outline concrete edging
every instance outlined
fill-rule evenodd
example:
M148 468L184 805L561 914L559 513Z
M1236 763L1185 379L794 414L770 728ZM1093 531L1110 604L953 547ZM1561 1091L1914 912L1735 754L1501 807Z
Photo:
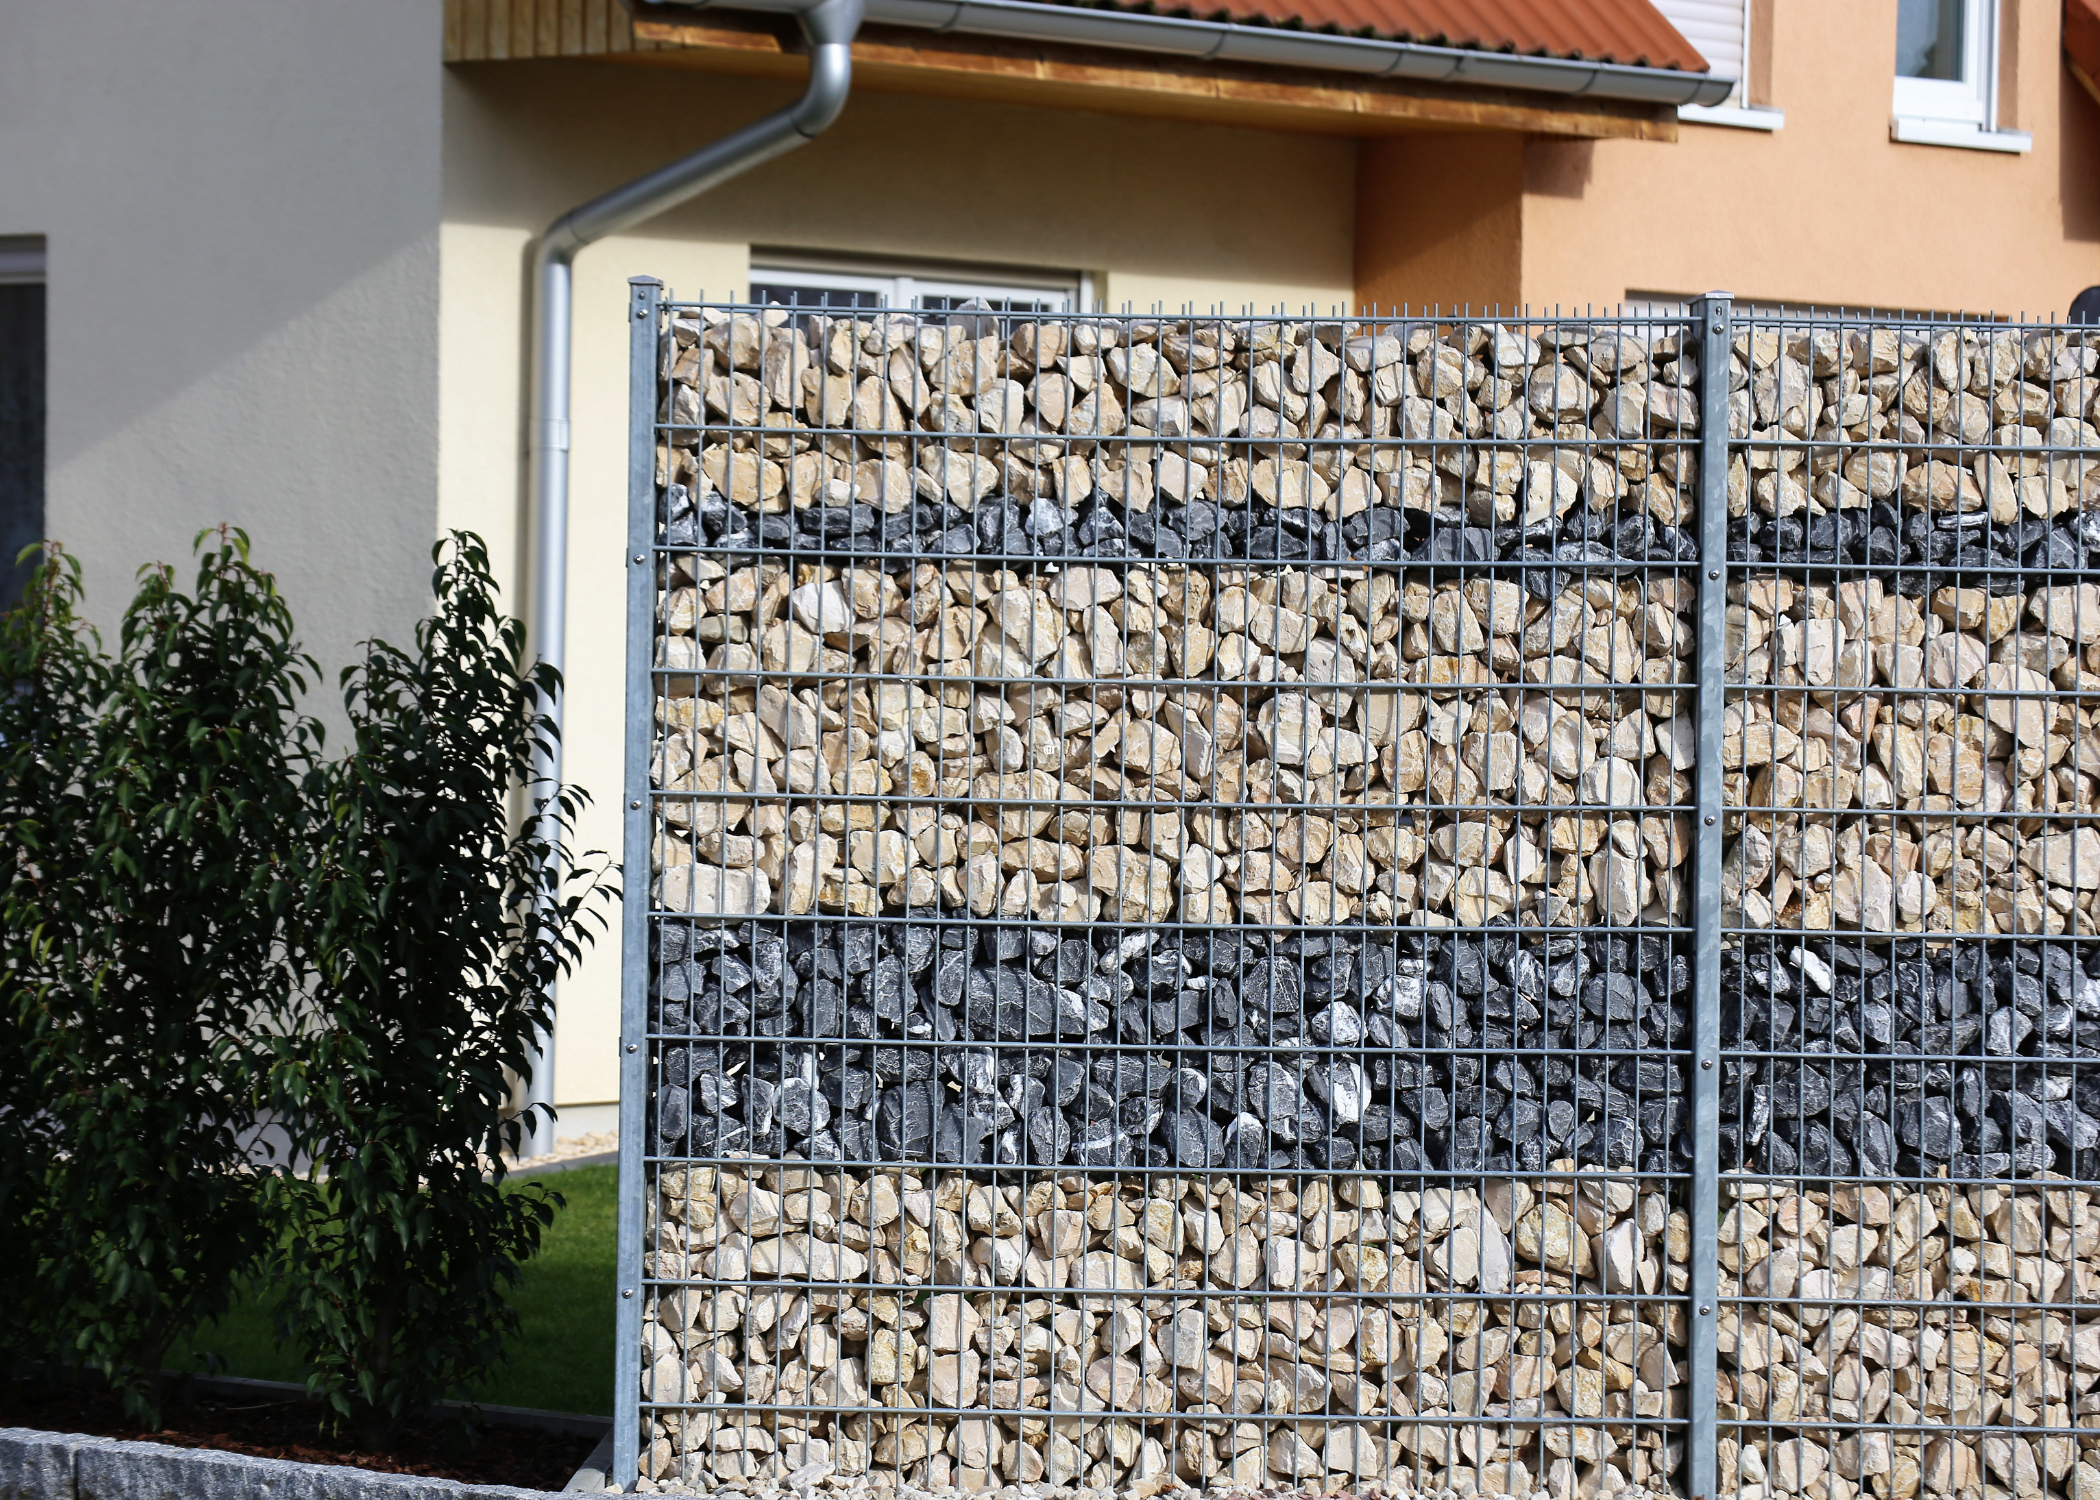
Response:
M157 1443L0 1427L0 1500L536 1500L547 1492L258 1457L210 1449L177 1448Z

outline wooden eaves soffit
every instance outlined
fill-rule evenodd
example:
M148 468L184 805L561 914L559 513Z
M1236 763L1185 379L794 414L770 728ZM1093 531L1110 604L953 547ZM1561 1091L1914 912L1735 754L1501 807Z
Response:
M1676 140L1675 107L1267 67L868 25L853 45L856 89L984 100L1351 136L1471 129L1568 137ZM801 40L793 22L783 17L610 0L445 0L444 55L448 63L585 57L722 74L788 79L802 77Z

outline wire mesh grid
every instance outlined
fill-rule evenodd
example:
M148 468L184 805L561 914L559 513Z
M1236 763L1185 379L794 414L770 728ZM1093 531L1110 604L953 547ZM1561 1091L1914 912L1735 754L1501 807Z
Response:
M2092 425L2099 343L2088 330L1986 323L1911 323L1737 312L1732 328L1729 562L1720 758L1726 808L1720 984L1718 1473L1723 1488L1825 1495L2100 1493L2100 1460L2092 1456L2100 1325L2092 1313L2100 1102L2089 1066L2100 1003L2093 892L2100 884L2100 832L2091 827L2096 749L2089 730L2100 600L2088 569L2100 531L2100 434Z
M655 1487L780 1479L900 1488L1336 1485L1510 1493L1669 1486L1686 1461L1693 1330L1693 785L1699 609L1700 356L1686 319L1552 320L1017 317L994 308L845 314L665 302L637 288L631 681L629 849L650 851L650 902L629 901L626 1077L630 1277L622 1377L635 1469Z

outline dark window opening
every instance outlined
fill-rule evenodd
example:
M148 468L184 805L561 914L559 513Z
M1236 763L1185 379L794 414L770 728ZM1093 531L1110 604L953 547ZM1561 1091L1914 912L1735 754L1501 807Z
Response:
M19 553L45 537L44 485L46 401L46 300L44 283L25 274L7 275L7 260L27 261L30 251L9 252L5 241L0 241L0 608L11 607L19 598L28 576L28 565L16 563ZM33 253L40 269L41 248Z

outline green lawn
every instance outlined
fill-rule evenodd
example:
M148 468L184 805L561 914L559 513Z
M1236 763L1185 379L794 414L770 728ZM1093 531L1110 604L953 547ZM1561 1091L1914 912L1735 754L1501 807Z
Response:
M514 1299L522 1320L522 1331L511 1347L511 1361L472 1395L487 1403L610 1416L612 1392L616 1168L606 1165L556 1173L542 1179L566 1200L544 1238L542 1251L527 1265ZM201 1330L188 1349L171 1358L171 1367L204 1370L210 1354L221 1359L217 1374L302 1382L308 1373L296 1354L275 1346L267 1298L259 1288L215 1324Z

